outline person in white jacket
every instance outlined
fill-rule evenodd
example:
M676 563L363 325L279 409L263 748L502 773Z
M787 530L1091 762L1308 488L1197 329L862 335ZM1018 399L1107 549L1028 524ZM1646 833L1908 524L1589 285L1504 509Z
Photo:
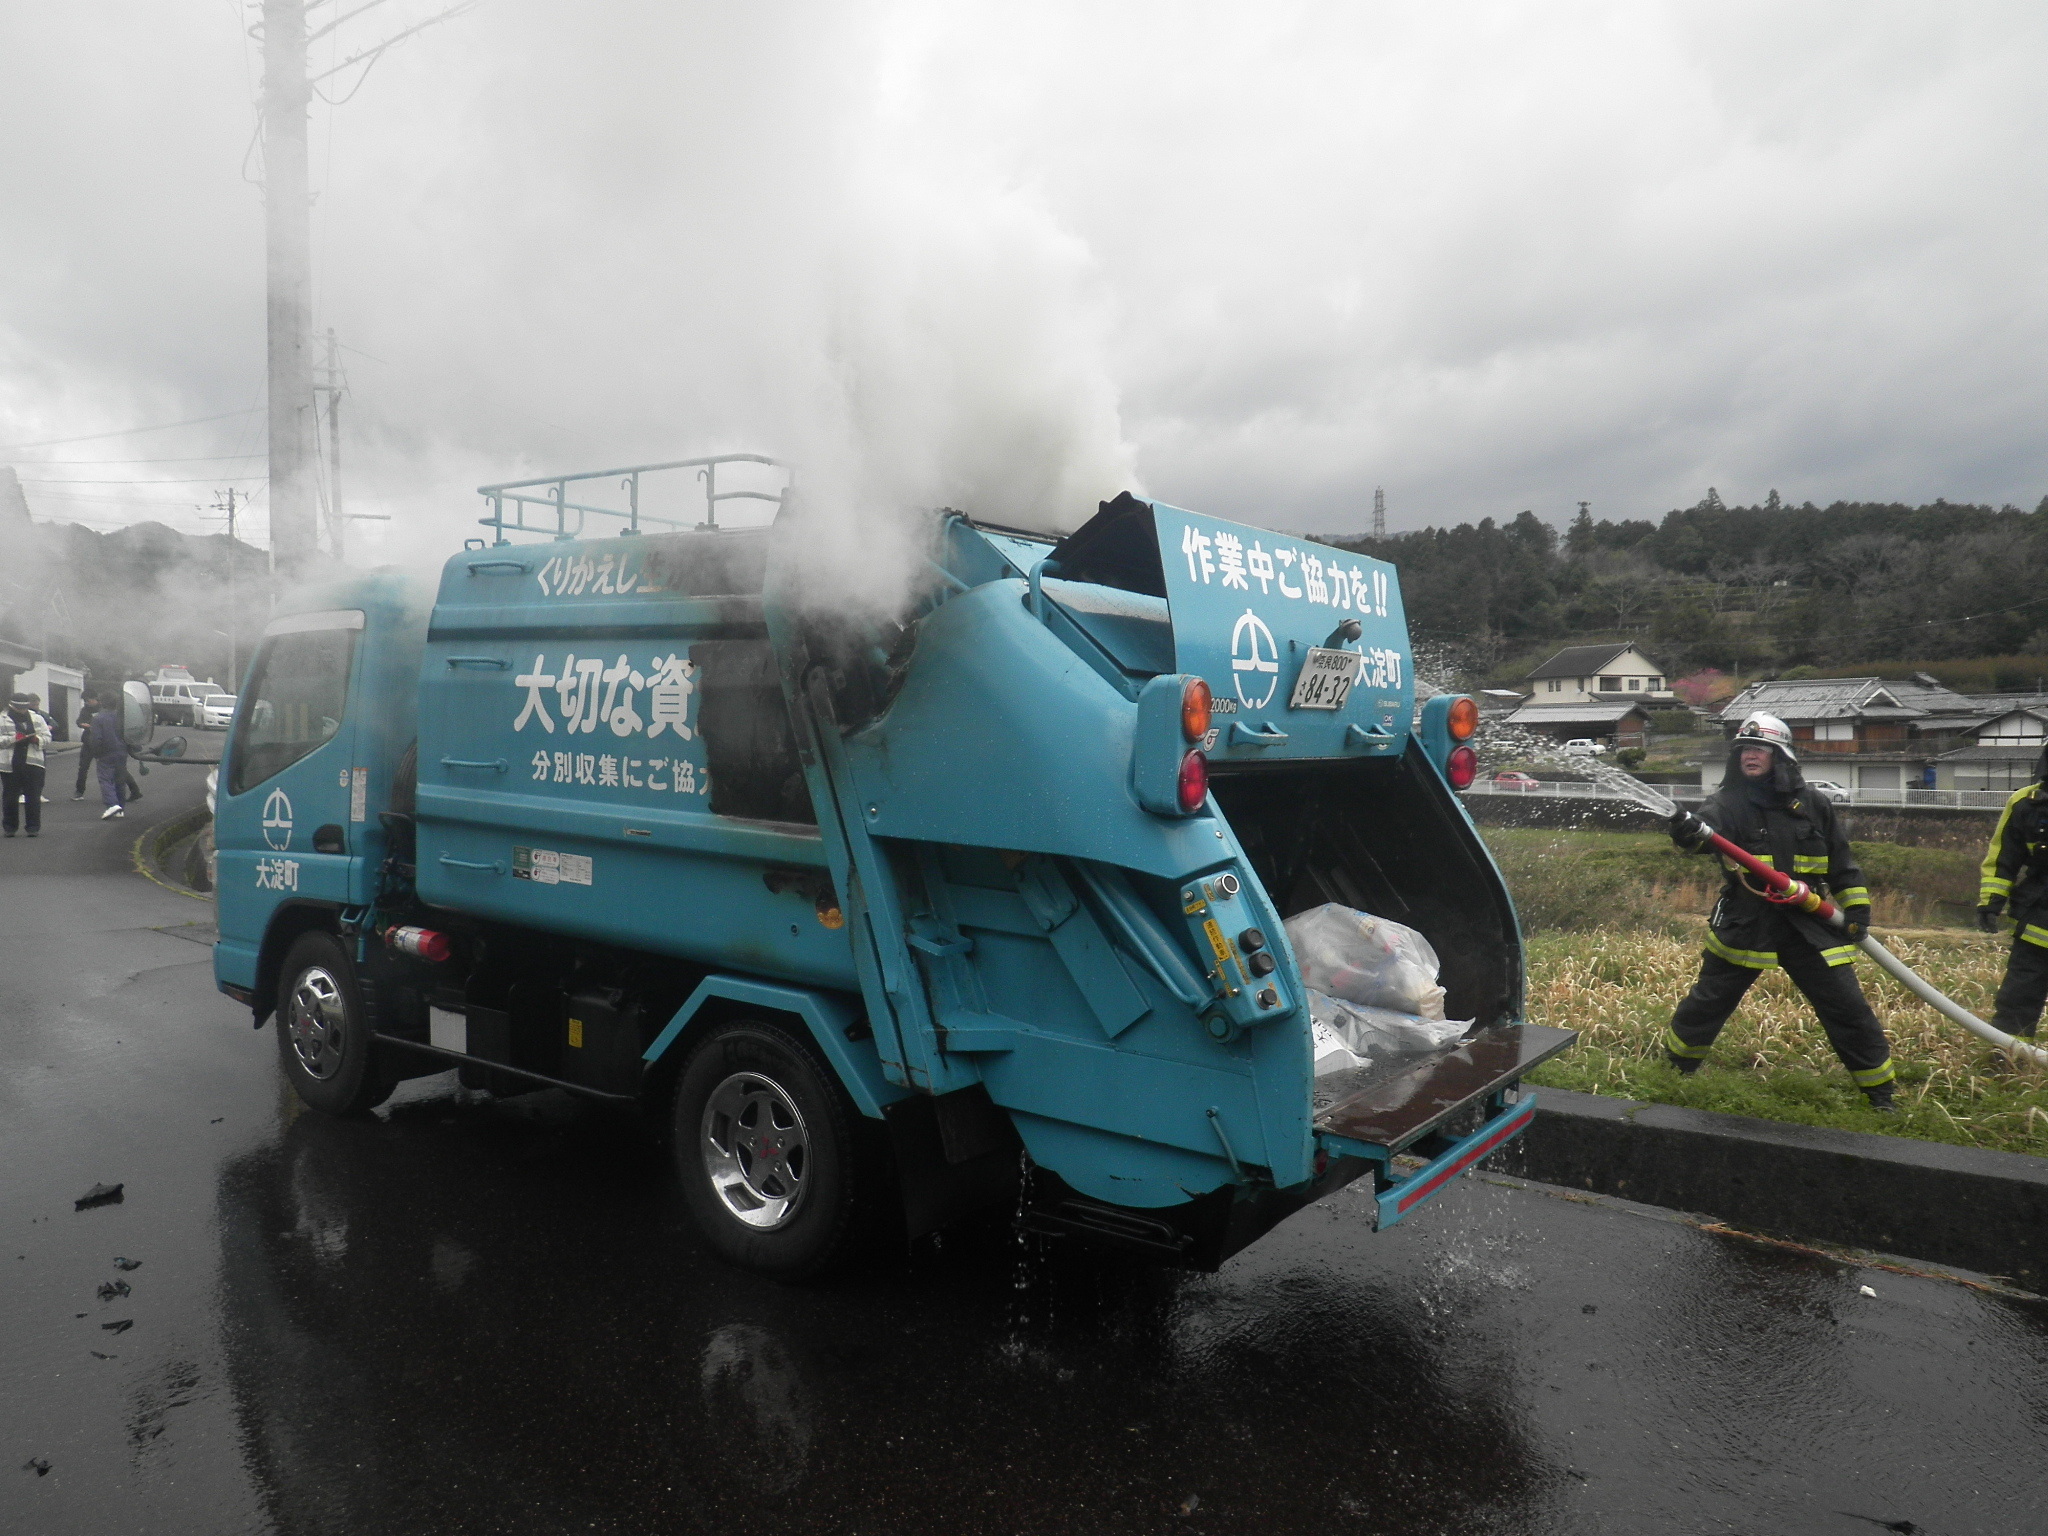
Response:
M45 750L52 737L48 721L33 708L29 695L17 693L8 700L4 716L0 716L0 834L12 839L20 827L30 837L39 837L45 773Z

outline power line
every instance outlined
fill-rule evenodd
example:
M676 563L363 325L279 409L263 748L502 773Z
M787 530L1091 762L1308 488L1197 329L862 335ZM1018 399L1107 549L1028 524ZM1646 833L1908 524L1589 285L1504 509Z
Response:
M70 486L107 485L142 486L151 485L173 485L195 483L215 484L223 480L258 480L266 478L258 473L253 475L181 477L142 480L128 479L97 479L20 477L21 484Z
M172 423L69 438L7 445L0 445L0 452L10 452L26 449L102 440L230 419L250 414L258 407L250 410L237 411Z
M165 464L212 463L243 460L264 457L259 453L170 458L107 460L55 460L25 461L25 467L96 467L137 464Z

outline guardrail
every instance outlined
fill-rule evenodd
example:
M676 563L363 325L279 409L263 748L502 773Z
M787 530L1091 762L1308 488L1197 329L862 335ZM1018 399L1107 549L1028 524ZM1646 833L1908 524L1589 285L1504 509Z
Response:
M1855 807L1882 808L1930 808L2000 810L2012 793L2007 790L1880 789L1863 788L1847 791L1847 801L1837 801ZM1489 795L1505 798L1552 798L1624 800L1628 798L1591 781L1543 781L1534 786L1498 786L1489 781L1477 781L1464 793ZM1699 803L1710 793L1697 785L1652 784L1650 788L1679 804Z

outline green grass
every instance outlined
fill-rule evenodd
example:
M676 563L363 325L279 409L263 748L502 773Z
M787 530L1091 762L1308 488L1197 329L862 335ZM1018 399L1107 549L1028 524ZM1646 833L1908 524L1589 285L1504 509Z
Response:
M1666 931L1707 913L1722 882L1718 865L1708 857L1680 854L1664 834L1490 827L1481 830L1513 892L1525 929L1578 931L1605 926L1646 926ZM1893 927L1967 926L1974 918L1979 856L1954 850L1859 842L1852 845L1872 893L1876 923Z

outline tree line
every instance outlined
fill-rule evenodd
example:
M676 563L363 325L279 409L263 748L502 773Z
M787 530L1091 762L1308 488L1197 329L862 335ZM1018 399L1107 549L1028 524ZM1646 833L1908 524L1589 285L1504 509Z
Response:
M1596 520L1585 502L1563 533L1527 510L1510 520L1327 541L1396 564L1412 633L1449 651L1468 672L1487 672L1554 642L1595 637L1632 638L1647 644L1674 674L1709 666L1744 675L1777 674L1802 667L1824 671L1902 658L1924 660L2048 654L2048 496L2033 510L1934 501L1922 506L1857 502L1784 504L1774 490L1762 505L1730 507L1711 488L1701 502L1654 520Z

